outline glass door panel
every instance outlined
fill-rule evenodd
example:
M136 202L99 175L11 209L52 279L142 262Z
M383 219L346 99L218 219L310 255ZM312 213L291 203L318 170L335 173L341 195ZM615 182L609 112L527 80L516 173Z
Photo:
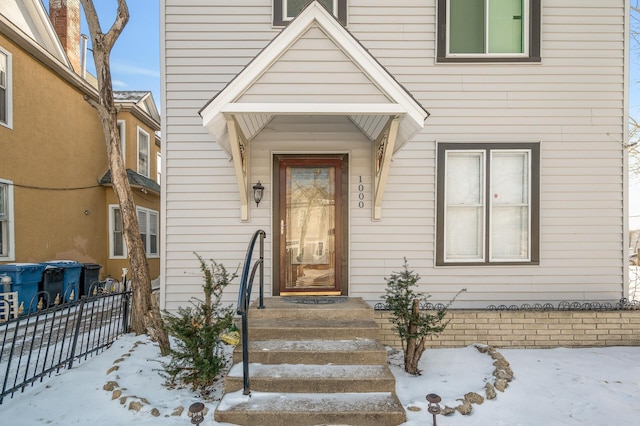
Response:
M281 162L281 216L280 220L281 234L281 280L280 287L281 293L294 292L314 292L318 293L339 291L339 275L336 270L337 234L339 218L336 213L340 200L337 190L340 177L339 164L330 164L332 160L320 160L296 159Z

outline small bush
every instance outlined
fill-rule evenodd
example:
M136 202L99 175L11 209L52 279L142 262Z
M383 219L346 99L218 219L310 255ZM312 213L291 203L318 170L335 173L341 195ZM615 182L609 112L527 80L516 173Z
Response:
M204 301L194 298L191 302L192 306L185 308L179 308L176 315L165 311L165 318L169 334L177 339L175 344L170 353L171 361L163 365L172 385L178 381L190 385L192 389L206 393L206 389L211 386L227 364L223 349L223 345L220 335L232 326L233 312L230 306L224 307L221 303L222 292L237 275L234 271L231 275L223 265L211 260L209 265L197 254L205 282L203 286L204 296Z
M421 277L413 271L409 271L407 259L404 258L403 270L399 272L393 272L389 278L384 278L387 283L386 295L382 296L388 309L392 312L391 321L394 325L393 330L397 332L401 340L404 353L404 367L407 374L420 375L418 364L425 350L427 339L444 331L449 321L445 319L447 310L460 293L467 290L462 288L446 305L442 305L434 311L420 310L420 304L425 305L427 300L430 296L419 292L415 292L412 287L416 286Z

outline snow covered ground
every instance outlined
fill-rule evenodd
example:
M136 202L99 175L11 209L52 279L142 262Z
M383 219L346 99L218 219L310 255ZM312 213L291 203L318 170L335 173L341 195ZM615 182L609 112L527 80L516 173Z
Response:
M473 414L466 416L456 413L448 417L438 416L437 425L565 425L638 424L640 410L640 347L612 347L606 348L571 349L562 348L533 350L505 349L499 351L511 365L515 378L504 393L498 392L498 398L473 406ZM170 426L191 424L186 414L190 404L201 400L197 394L186 389L168 389L164 388L158 347L143 336L126 335L114 343L110 349L97 356L31 387L11 398L7 397L0 407L0 424L25 426L36 425L90 425L95 426L138 425ZM407 412L407 421L404 426L432 425L425 396L431 392L442 396L442 405L456 406L467 391L484 395L484 383L492 380L493 360L473 347L454 349L435 349L426 351L421 362L423 376L413 377L403 372L399 354L390 356L391 367L397 379L397 393ZM208 412L202 425L215 425L212 414L216 402L205 402ZM144 401L139 412L128 410L129 403ZM111 392L102 388L111 381L118 383ZM180 405L185 409L181 416L172 415ZM124 404L119 403L122 397L127 397Z

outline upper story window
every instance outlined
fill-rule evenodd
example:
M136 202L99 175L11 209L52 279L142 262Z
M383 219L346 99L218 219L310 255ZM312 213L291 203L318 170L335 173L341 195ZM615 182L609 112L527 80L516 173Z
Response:
M540 0L438 0L438 38L437 53L439 62L540 62L540 21L541 11Z
M149 177L149 152L150 148L149 145L149 134L140 128L138 128L138 148L137 152L138 162L137 172L145 177Z
M539 263L539 216L538 212L539 198L539 144L464 144L447 143L438 145L438 169L437 176L438 194L436 265L466 265L535 264Z
M14 260L14 241L14 230L12 217L13 215L13 187L12 182L0 179L0 260L5 261Z
M158 184L161 184L161 162L162 156L161 158L161 153L157 153L156 158L156 180Z
M273 0L273 26L284 26L296 16L297 16L311 0ZM347 0L316 0L335 15L343 25L346 25L347 17Z
M0 125L12 128L12 77L11 73L12 63L12 59L11 54L0 47Z
M120 139L122 158L123 158L123 162L126 167L126 124L124 120L117 120L117 128Z

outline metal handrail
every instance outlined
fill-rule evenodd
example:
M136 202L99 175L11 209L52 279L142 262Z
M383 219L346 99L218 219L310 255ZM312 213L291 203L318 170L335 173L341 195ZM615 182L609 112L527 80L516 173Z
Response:
M248 320L247 316L253 282L258 267L260 271L259 305L257 309L264 309L264 241L266 234L264 230L258 230L254 234L249 244L245 258L242 273L238 298L237 312L241 317L242 355L243 367L243 395L250 395L249 382L249 366L248 343ZM259 250L260 256L252 268L249 277L249 272L252 256L258 236L260 240Z

